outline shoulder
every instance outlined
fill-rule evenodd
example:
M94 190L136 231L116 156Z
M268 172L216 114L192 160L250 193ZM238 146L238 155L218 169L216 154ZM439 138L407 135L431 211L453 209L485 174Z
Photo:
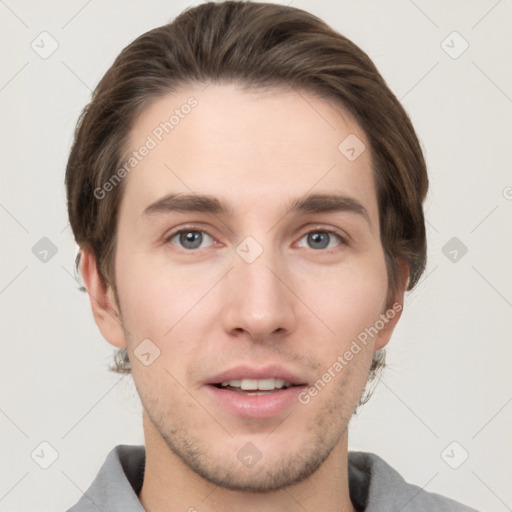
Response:
M87 490L74 506L66 512L96 512L100 510L115 512L144 512L137 495L142 486L145 464L145 447L137 445L116 445L107 456L97 475Z
M405 481L401 475L381 458L373 453L363 452L349 452L349 479L351 498L354 491L355 498L366 508L360 509L366 512L395 512L399 510L403 512L430 512L434 509L438 512L477 512L476 510L444 496L429 492L420 487Z

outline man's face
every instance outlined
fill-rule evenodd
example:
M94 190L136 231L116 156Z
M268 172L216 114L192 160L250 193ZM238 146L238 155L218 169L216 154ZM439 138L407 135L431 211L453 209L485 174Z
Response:
M314 472L345 437L348 422L364 387L375 349L386 342L371 336L342 368L335 364L364 330L374 325L386 309L387 275L380 237L376 192L367 137L351 115L305 93L293 91L242 92L234 85L211 85L204 90L192 88L157 100L142 113L131 133L132 151L148 143L148 135L156 144L128 175L119 217L115 268L125 339L133 369L134 380L149 420L146 435L161 439L188 466L211 482L225 487L263 491L296 482ZM228 206L228 212L146 209L170 193L195 197L207 195ZM315 193L349 197L352 207L333 211L291 210L292 202ZM251 387L257 377L294 380L299 386L273 391L245 391L236 386ZM192 96L198 105L180 110L179 120L168 133L156 129ZM354 160L361 147L339 149L340 142L353 133L367 148ZM306 392L330 369L331 378L311 394ZM273 381L259 382L260 387L272 386Z

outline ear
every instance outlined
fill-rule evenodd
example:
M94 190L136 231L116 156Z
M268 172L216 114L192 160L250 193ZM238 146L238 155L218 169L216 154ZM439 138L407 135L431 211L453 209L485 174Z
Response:
M127 348L124 332L121 323L121 317L117 309L114 294L111 286L105 284L102 280L98 271L96 258L93 252L88 248L83 248L80 261L81 274L86 287L95 321L101 333L106 340L113 345L119 348Z
M409 265L403 260L399 260L399 286L390 304L387 305L386 311L382 313L381 318L385 325L379 332L376 338L375 345L375 351L382 349L387 345L402 313L403 309L405 291L406 291L409 280Z

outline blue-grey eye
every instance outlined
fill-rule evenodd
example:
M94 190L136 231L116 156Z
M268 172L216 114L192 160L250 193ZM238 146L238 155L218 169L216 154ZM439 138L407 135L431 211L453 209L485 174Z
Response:
M310 248L317 249L324 249L333 247L337 246L331 243L333 240L338 242L342 241L340 236L335 233L328 231L323 231L319 230L317 231L312 231L306 234L302 239L307 238L307 243Z
M170 238L171 243L175 243L172 241L177 238L179 243L174 245L178 245L183 248L189 250L193 250L201 248L202 243L206 239L212 239L209 235L202 231L189 229L185 229L178 232Z

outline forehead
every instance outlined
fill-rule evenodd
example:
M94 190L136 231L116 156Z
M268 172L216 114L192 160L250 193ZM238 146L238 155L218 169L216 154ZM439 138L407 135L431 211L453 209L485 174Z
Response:
M170 193L205 194L225 198L236 210L252 212L281 205L309 192L343 194L356 198L366 206L371 216L377 215L371 156L366 135L349 111L305 92L291 88L245 91L233 84L212 85L190 88L160 98L147 107L135 122L130 134L130 149L127 160L134 151L139 153L133 169L129 172L123 205L129 204L131 211L141 214L147 205Z

